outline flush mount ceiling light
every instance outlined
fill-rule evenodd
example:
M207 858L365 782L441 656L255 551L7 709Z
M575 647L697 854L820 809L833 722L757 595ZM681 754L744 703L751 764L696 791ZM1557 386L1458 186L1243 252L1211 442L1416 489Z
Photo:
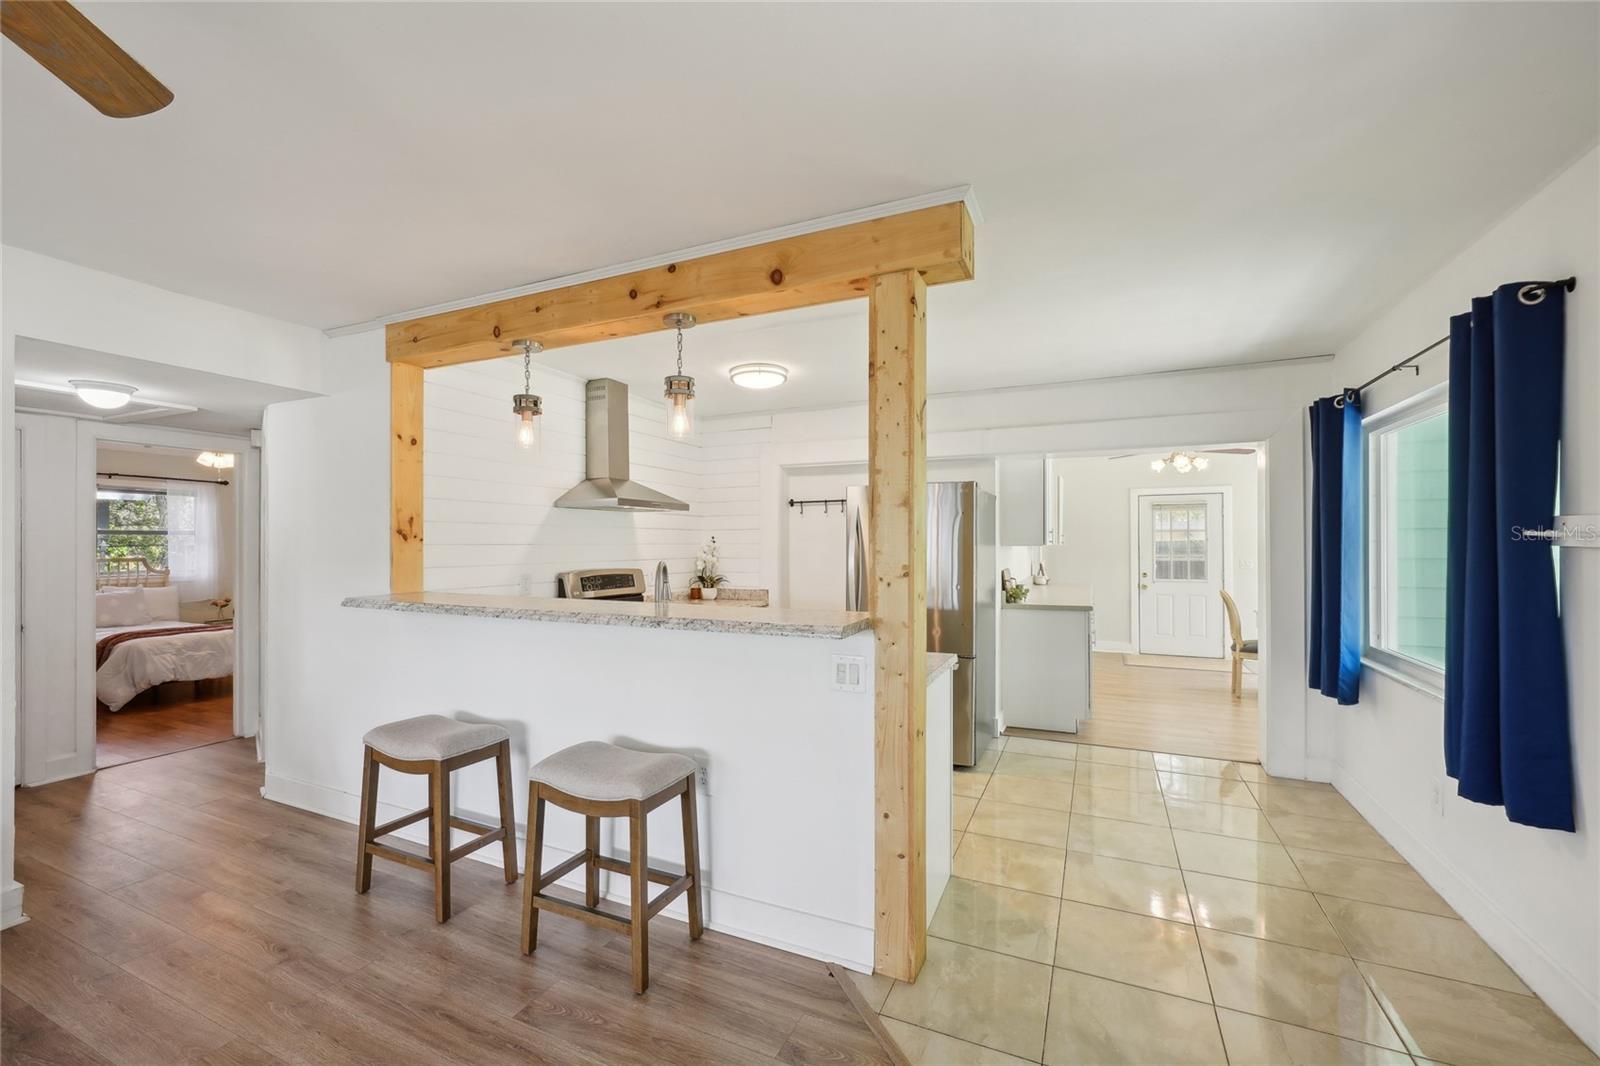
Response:
M1209 461L1206 457L1190 452L1178 450L1171 453L1166 457L1152 460L1150 465L1153 472L1160 473L1169 465L1182 475L1194 471L1203 471L1208 467Z
M113 410L127 406L137 389L131 386L115 383L83 379L69 379L69 384L83 402L98 409Z
M693 410L695 395L695 379L683 373L683 330L694 327L696 320L693 314L676 312L664 316L664 324L676 330L677 365L676 373L665 376L666 428L672 439L684 440L693 433Z
M231 453L219 453L207 451L197 456L196 463L219 471L235 468L235 456Z
M534 340L520 339L512 342L512 347L522 352L524 365L524 391L513 396L513 411L517 416L516 445L523 450L536 450L540 441L540 427L542 420L542 400L540 396L531 393L531 355L542 350L542 344Z
M771 363L748 363L735 366L729 372L730 380L736 385L745 389L760 390L775 388L784 384L787 380L788 369L780 365Z

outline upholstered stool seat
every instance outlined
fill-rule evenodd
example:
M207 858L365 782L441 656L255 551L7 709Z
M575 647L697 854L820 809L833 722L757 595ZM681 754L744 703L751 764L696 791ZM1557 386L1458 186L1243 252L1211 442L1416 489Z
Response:
M603 742L591 741L568 747L544 759L529 770L530 779L570 795L593 801L644 800L696 773L696 764L689 757L675 753L640 752Z
M1259 640L1244 640L1234 645L1234 650L1238 652L1249 654L1258 653Z
M428 714L386 724L370 730L363 738L364 744L394 759L418 761L447 759L509 740L509 731L496 724L458 721L438 714Z
M699 939L702 929L694 760L681 754L636 751L601 742L584 742L554 753L530 768L529 827L523 907L522 951L530 955L536 948L539 910L546 910L628 934L631 942L633 988L642 994L648 986L648 921L680 894L686 893L690 938ZM680 798L685 872L680 876L648 866L647 817L650 811L674 798ZM541 868L546 803L586 816L586 847L546 872ZM599 909L598 876L600 869L629 876L631 888L630 911L626 918ZM629 823L629 857L626 862L600 854L600 817L627 818ZM579 866L585 869L585 899L582 905L544 894L545 889ZM649 883L668 886L654 900L648 898Z
M513 883L518 876L511 786L509 731L492 723L458 721L441 715L429 714L380 725L365 734L358 844L357 893L366 893L371 885L372 861L375 857L430 871L434 877L436 921L445 922L451 914L451 863L490 843L501 842L506 883ZM496 827L452 815L451 808L451 771L492 758L496 761L500 824ZM429 806L377 826L379 766L400 772L428 776ZM427 856L379 842L380 838L424 819L429 825ZM452 848L452 828L475 834L474 839Z

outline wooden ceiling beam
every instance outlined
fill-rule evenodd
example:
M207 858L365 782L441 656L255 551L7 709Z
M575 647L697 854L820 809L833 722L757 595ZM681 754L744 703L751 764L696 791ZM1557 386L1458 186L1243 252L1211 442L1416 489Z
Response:
M603 279L388 325L386 342L388 361L427 369L512 355L511 341L522 338L535 339L548 349L664 330L663 316L673 311L690 312L705 323L866 297L876 276L912 270L929 286L974 277L973 227L966 205L957 202L783 239Z

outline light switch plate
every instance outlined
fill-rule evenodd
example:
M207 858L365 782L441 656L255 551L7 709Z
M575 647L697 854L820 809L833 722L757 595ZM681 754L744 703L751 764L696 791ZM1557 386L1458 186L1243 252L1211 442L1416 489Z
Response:
M864 657L858 656L836 654L831 656L832 670L831 676L832 688L839 691L862 692L866 691L866 680L864 674Z

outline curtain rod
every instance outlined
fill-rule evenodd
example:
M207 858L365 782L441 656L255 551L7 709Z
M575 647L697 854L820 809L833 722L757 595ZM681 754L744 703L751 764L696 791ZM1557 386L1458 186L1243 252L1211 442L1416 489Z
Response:
M127 478L156 481L197 483L223 485L228 485L229 481L225 479L206 479L182 477L172 477L156 475L142 475L97 471L95 476L109 478Z
M1353 393L1355 397L1391 374L1408 369L1420 375L1420 368L1413 364L1422 356L1447 343L1451 337L1447 334L1406 358L1379 373L1356 388L1347 390L1334 400L1334 407L1342 408ZM1545 289L1560 286L1568 292L1576 291L1576 276L1563 279L1528 283L1518 290L1518 299L1527 304L1536 304L1543 301Z

